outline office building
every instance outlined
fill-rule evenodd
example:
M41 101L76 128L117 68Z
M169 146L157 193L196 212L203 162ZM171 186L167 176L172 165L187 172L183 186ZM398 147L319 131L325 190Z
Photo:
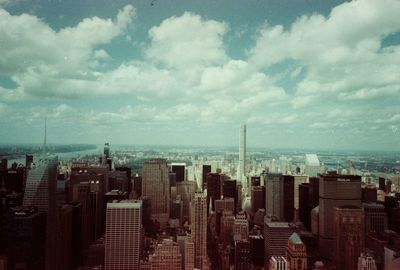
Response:
M250 243L246 240L236 240L234 243L234 262L235 270L246 270L250 269L251 262L250 251Z
M203 193L196 193L191 203L191 234L194 244L194 267L202 270L207 268L207 206L207 194Z
M232 245L233 241L233 230L235 218L232 212L228 211L223 211L222 214L220 224L220 235L219 242L225 247L229 246L227 245Z
M238 205L238 197L237 186L237 182L236 180L226 179L223 182L223 197L226 198L234 198L234 205L235 205L233 214L236 214L236 210Z
M252 213L256 213L258 209L264 209L265 207L265 199L266 197L265 186L252 186L251 193L251 209Z
M385 193L386 187L386 179L382 177L379 177L378 179L378 183L379 187L378 185L379 190L384 191Z
M295 209L299 209L299 186L304 183L308 183L308 176L302 175L294 175L294 207Z
M249 235L249 223L246 216L244 212L241 212L237 214L233 225L233 236L235 240L247 240L247 239Z
M57 250L54 248L57 244L57 229L59 225L57 218L57 204L56 191L58 158L50 158L45 160L44 160L28 172L24 197L23 202L23 206L29 207L32 206L37 206L38 211L46 212L46 269L48 270L55 269L58 262L57 261L59 255Z
M164 239L155 246L154 252L150 255L148 260L151 265L151 270L182 270L182 256L178 244L170 239Z
M267 174L265 181L266 181L265 189L266 191L266 205L265 207L267 216L272 216L276 218L280 221L284 221L289 222L293 221L294 217L294 178L293 176L278 174Z
M20 207L11 208L6 217L6 224L4 233L5 247L5 251L10 269L20 269L41 270L45 269L46 241L46 213L38 211L37 207L28 206Z
M288 270L307 270L307 253L305 244L303 242L297 233L293 233L290 237L288 241L286 252L286 258L288 262Z
M142 195L149 198L151 202L151 211L152 219L157 220L163 228L169 219L170 209L169 173L166 159L156 158L145 161L143 165Z
M257 267L261 267L264 266L264 239L262 233L258 232L257 234L250 234L248 240L249 238L250 248L250 256L252 264Z
M334 208L334 240L335 244L334 249L334 263L338 269L347 270L352 270L357 269L358 258L365 247L365 241L364 212L362 208L349 205L351 206L340 206Z
M388 229L388 226L387 215L385 211L384 205L375 203L363 203L362 206L364 210L365 216L365 234L366 236L372 233L381 233Z
M181 182L185 181L187 177L186 174L186 163L172 163L171 166L171 172L176 174L176 182Z
M361 207L361 176L343 175L339 175L334 172L330 172L320 177L319 190L319 221L318 223L319 227L318 231L319 235L319 248L322 256L328 259L332 259L332 257L335 243L334 232L333 212L335 207L345 206L350 206Z
M290 223L284 222L274 222L269 221L267 217L265 217L264 232L264 254L265 252L264 258L266 265L266 269L268 269L268 264L272 256L286 256L286 249L288 242L289 237L291 236L295 229L294 225Z
M368 185L362 188L362 202L365 203L376 203L377 201L377 189L375 185Z
M203 190L207 188L207 177L210 172L211 174L211 165L202 165L202 188Z
M118 269L135 270L139 270L139 260L141 237L142 209L142 201L127 201L129 200L112 203L108 203L107 206L106 222L105 245L105 270L114 270Z
M182 182L178 182L176 188L177 197L180 196L183 205L182 208L183 214L182 212L183 217L182 218L183 222L185 221L189 221L190 223L190 203L194 197L197 190L198 189L197 184L195 181L184 181Z
M321 168L320 162L317 155L315 154L306 154L305 159L305 174L310 177L317 177L320 172Z
M212 205L211 206L211 210L215 212L215 200L219 200L223 194L223 184L225 180L229 179L229 177L223 174L217 173L209 173L207 177L207 203ZM207 205L207 213L209 213L209 205Z

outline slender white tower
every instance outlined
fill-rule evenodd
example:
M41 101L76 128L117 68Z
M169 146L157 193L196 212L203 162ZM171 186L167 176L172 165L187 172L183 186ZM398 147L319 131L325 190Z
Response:
M246 184L245 166L246 156L246 125L243 124L240 128L240 132L239 151L239 158L238 173L237 177L239 181L240 181L244 184Z

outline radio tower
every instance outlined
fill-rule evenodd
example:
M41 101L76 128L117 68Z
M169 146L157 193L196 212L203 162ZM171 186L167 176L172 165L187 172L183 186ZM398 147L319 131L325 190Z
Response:
M44 138L43 149L43 153L46 157L47 149L47 117L45 117L45 123Z

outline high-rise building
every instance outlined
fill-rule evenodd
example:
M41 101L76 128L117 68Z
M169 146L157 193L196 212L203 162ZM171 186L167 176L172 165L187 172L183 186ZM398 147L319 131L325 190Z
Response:
M143 165L142 195L147 197L151 200L152 218L160 222L161 226L165 226L169 218L170 208L169 174L168 166L166 159L156 158L145 161Z
M176 188L176 194L181 197L182 203L183 204L182 208L183 214L182 212L183 217L181 218L185 221L189 221L190 223L190 203L193 198L194 198L196 190L197 190L197 183L194 181L185 181L181 182L178 182Z
M172 163L171 166L171 172L176 174L176 182L181 182L186 180L186 163Z
M105 270L113 270L117 269L132 270L139 270L139 260L141 236L142 202L140 201L119 201L121 202L109 203L107 205L106 225L105 244Z
M240 133L239 152L239 163L238 168L237 179L242 182L245 187L247 187L246 178L246 125L242 125L240 128Z
M285 257L283 256L273 256L270 258L269 265L269 270L288 270L288 263Z
M195 196L191 202L191 233L194 244L194 267L202 270L206 268L207 262L207 193L195 193Z
M265 186L252 186L251 193L251 209L253 213L256 213L258 209L264 209L265 207L265 199L266 197Z
M223 197L226 198L234 198L234 202L235 206L234 211L233 213L235 214L236 213L236 209L238 204L238 200L237 185L236 186L237 181L236 180L226 179L223 182Z
M229 178L229 177L223 174L217 173L209 173L207 177L207 214L209 211L209 204L211 204L211 210L215 212L215 200L219 200L223 194L223 186L224 180L230 179ZM210 201L211 198L211 203Z
M364 212L362 208L349 205L351 206L342 206L334 208L334 239L335 243L334 252L334 261L337 269L348 270L353 270L357 268L358 257L364 249L365 243Z
M371 233L381 233L388 229L388 226L387 215L385 211L384 205L375 203L363 203L362 206L364 210L365 216L365 236L369 235Z
M151 270L182 270L182 256L178 244L170 239L163 239L160 243L156 245L153 254L149 255L149 261L151 265Z
M297 233L293 233L290 237L288 241L288 243L286 251L286 258L288 262L288 270L307 270L307 254L306 247Z
M379 190L384 191L386 190L386 179L384 177L380 177L378 178Z
M16 207L10 209L6 218L6 224L4 233L5 239L5 252L9 262L10 269L20 269L41 270L45 269L46 236L46 216L45 212L38 212L37 207Z
M299 219L303 224L310 232L311 228L311 212L312 208L310 208L309 198L310 196L309 192L310 190L310 184L308 183L301 183L299 187L299 211L298 213Z
M233 235L235 240L239 239L240 240L247 240L247 239L249 235L249 223L244 212L241 212L236 215L236 216L233 227Z
M107 141L104 145L104 149L103 153L106 159L108 159L110 156L110 145Z
M219 240L221 244L225 247L229 246L227 245L232 245L233 241L233 230L235 218L232 212L228 211L223 211L222 214L220 228L220 236Z
M211 165L202 165L202 188L203 190L207 188L207 177L210 172L211 174Z
M252 264L257 267L261 267L264 266L264 240L263 236L261 232L256 233L258 234L250 234L248 240L249 238L250 246L250 255Z
M234 259L235 270L246 270L250 269L251 262L250 251L250 243L246 240L236 240L234 243L234 250L235 254Z
M362 253L361 254L358 259L357 270L377 270L377 267L374 258L368 254Z
M266 181L265 189L266 191L266 205L265 207L267 216L272 216L276 218L281 221L285 221L289 222L293 221L294 215L294 178L293 176L278 174L267 174L265 181Z
M306 154L305 161L305 174L311 177L317 177L320 172L321 165L317 155L315 154Z
M362 202L365 203L373 203L377 202L377 189L375 185L368 185L362 188Z
M268 269L268 264L272 256L286 256L286 249L288 242L289 237L291 236L295 229L293 224L285 222L270 222L266 216L264 227L264 243L265 247L264 250L265 254L264 258L265 262L265 268Z
M322 256L328 259L332 259L332 257L335 243L334 232L333 212L335 207L345 206L352 206L361 207L361 176L344 175L340 175L335 172L330 172L327 174L321 175L319 186L319 230L318 228L319 236L319 248Z
M30 206L37 206L39 211L46 212L47 221L46 222L46 268L48 270L56 269L58 255L58 251L54 248L57 244L57 230L59 225L57 218L57 203L56 192L58 159L56 157L44 160L34 168L33 168L28 172L24 197L23 202L23 206L29 207Z

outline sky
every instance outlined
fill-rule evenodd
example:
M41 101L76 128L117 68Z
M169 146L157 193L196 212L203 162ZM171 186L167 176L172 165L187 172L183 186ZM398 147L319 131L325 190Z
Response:
M247 123L247 145L251 147L329 149L400 150L400 0L321 1L317 0L46 0L0 0L0 143L41 143L44 136L44 119L47 118L48 143L90 143L219 146L234 146L239 144L239 126Z

